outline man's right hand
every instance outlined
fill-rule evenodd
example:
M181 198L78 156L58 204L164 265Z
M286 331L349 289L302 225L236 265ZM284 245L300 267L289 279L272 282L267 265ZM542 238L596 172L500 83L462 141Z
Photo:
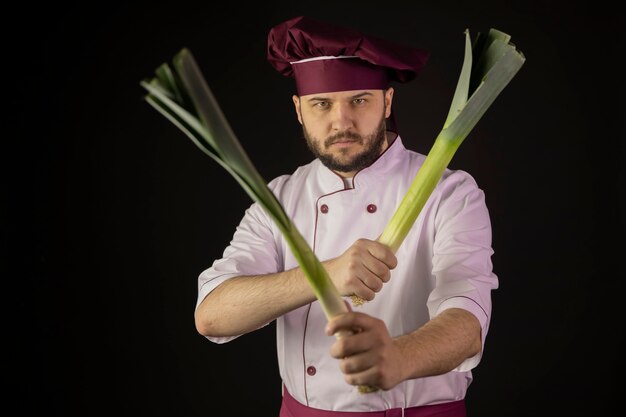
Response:
M379 242L366 239L359 239L342 254L338 257L323 263L331 279L342 296L356 295L368 301L373 300L375 296L382 288L384 284L390 280L391 274L390 270L395 268L397 264L396 257L389 247Z

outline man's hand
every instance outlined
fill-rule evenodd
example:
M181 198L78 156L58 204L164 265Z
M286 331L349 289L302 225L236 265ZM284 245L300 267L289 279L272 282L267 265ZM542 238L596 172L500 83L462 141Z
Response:
M342 330L351 330L353 334L340 337L332 346L330 352L331 356L341 360L340 367L348 384L363 386L374 386L385 390L389 390L405 379L403 373L403 359L399 350L391 338L384 322L366 314L357 312L349 312L338 316L329 321L326 327L327 335L333 335Z
M390 270L396 267L397 263L396 257L389 247L376 241L365 239L359 239L341 255L337 258L327 261L323 263L331 279L342 296L356 295L368 301L373 300L376 293L382 289L384 283L389 282L391 275Z

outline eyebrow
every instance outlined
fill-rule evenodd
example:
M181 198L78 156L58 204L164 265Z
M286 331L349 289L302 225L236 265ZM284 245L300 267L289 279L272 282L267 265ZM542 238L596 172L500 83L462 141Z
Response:
M366 91L365 92L359 93L348 98L351 100L357 99L366 96L370 96L374 95L370 92ZM319 101L332 101L332 99L327 97L323 97L317 96L316 97L312 97L307 100L308 102Z

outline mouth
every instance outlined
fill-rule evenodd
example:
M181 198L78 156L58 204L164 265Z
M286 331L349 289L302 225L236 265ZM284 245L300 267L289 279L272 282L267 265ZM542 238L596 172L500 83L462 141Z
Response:
M355 138L348 138L344 137L342 138L338 138L331 141L326 146L326 148L330 148L332 147L341 149L343 148L347 148L358 144L362 142L359 139Z
M331 147L332 146L342 148L351 146L357 143L359 141L347 139L341 139L333 142L327 147Z

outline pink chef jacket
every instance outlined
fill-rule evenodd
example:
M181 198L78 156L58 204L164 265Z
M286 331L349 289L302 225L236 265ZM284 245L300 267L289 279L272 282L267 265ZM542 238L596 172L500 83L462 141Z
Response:
M392 337L413 331L444 310L453 307L466 309L477 317L482 327L483 351L491 314L491 290L498 287L498 279L492 271L491 225L483 193L470 175L462 171L446 171L396 255L399 262L390 279L372 301L354 309L384 320ZM388 149L371 165L354 175L354 189L345 189L341 178L316 160L299 168L291 175L280 176L268 184L321 261L339 256L358 238L377 239L392 216L426 157L404 147L399 136ZM297 401L314 408L338 411L378 411L390 408L409 407L453 401L464 398L472 377L471 369L478 364L482 353L466 360L456 369L446 374L405 381L390 390L364 394L345 382L337 361L328 353L335 338L324 335L324 327L327 321L319 303L316 301L277 318L277 350L280 375L289 392ZM279 230L258 204L254 203L246 212L222 258L200 274L198 304L219 284L235 276L273 273L291 269L298 266ZM213 342L224 343L236 337L208 338Z

